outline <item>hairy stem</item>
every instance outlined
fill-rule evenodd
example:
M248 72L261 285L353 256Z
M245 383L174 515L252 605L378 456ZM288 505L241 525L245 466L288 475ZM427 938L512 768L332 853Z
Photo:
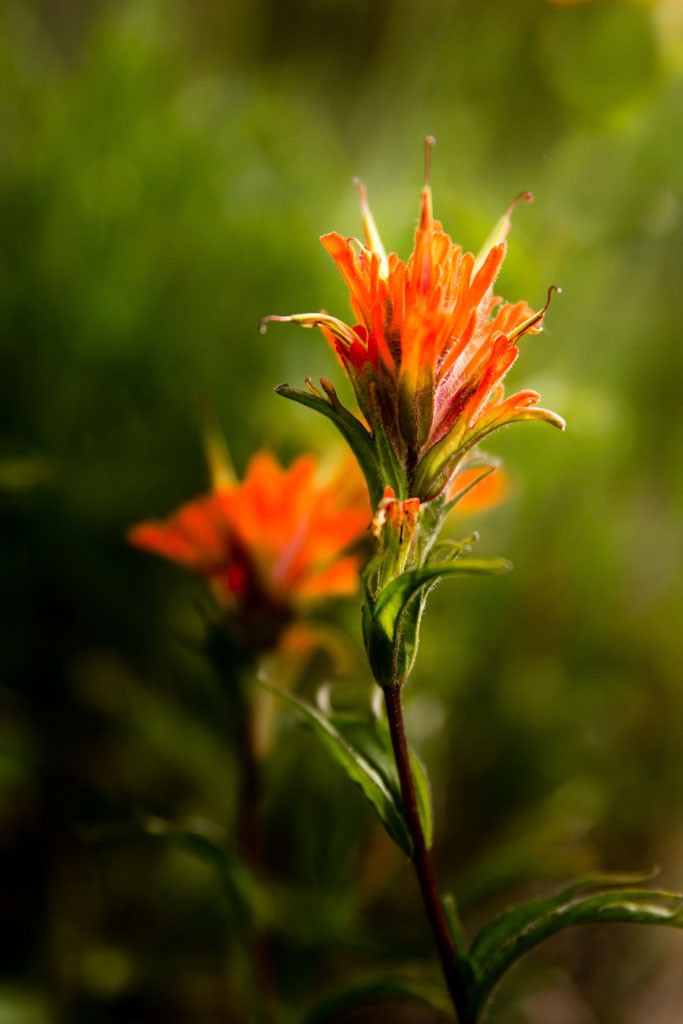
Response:
M445 980L460 1024L473 1024L468 1007L467 991L463 974L437 891L432 864L420 818L405 728L400 687L383 690L394 755L399 776L405 820L412 842L412 858L427 918L435 940Z

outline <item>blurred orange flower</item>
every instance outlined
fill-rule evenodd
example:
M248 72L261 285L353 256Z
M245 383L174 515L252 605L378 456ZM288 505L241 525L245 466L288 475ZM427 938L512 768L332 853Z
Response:
M519 354L517 343L524 334L540 332L547 306L534 312L525 302L502 303L492 290L504 258L512 207L497 225L479 257L463 251L433 218L430 186L423 185L420 214L412 256L404 263L395 253L386 254L361 185L361 202L365 244L330 232L320 240L335 261L347 285L356 322L352 327L325 312L266 318L320 327L340 358L352 382L359 406L374 438L379 430L386 436L405 475L407 494L428 502L446 489L467 451L499 426L519 420L543 420L563 429L561 417L537 406L539 394L525 389L505 399L503 379Z
M129 530L128 539L135 546L174 561L206 577L221 605L238 616L249 647L266 648L274 645L281 631L297 614L328 597L353 594L357 588L361 557L347 550L364 536L372 517L362 479L354 464L347 461L334 477L325 482L318 479L318 460L309 454L300 457L286 470L268 452L253 456L241 483L222 478L210 493L182 506L166 520L142 522Z
M463 514L469 514L489 509L499 504L506 499L510 491L510 484L507 476L502 468L496 466L487 471L477 467L467 467L460 469L450 484L447 493L447 499L451 501L456 500L456 511Z

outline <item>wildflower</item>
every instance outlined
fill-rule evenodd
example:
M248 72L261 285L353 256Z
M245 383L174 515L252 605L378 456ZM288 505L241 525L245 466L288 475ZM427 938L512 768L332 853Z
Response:
M517 420L542 420L564 429L564 421L556 414L538 406L539 394L525 389L505 398L503 380L519 354L518 343L523 334L540 332L549 302L535 312L525 302L505 303L494 295L493 287L504 258L513 204L497 225L479 257L463 251L433 218L431 189L428 182L429 154L433 140L428 139L426 172L414 249L407 263L384 249L361 183L360 194L365 243L333 233L323 235L320 241L335 261L348 287L356 322L352 326L325 312L266 318L320 328L339 357L353 385L364 423L343 407L330 384L323 382L324 397L307 381L311 395L282 386L281 393L318 408L333 419L357 452L367 478L375 505L387 484L404 497L416 497L427 503L448 489L466 454L494 429ZM378 474L367 451L368 444L373 451Z
M133 545L174 561L207 579L224 613L240 626L240 642L250 649L274 648L287 624L327 597L348 595L357 591L360 556L347 550L368 530L370 511L359 474L349 473L348 464L329 482L317 480L318 462L311 454L298 457L288 470L281 467L272 455L261 452L251 459L242 483L230 479L224 468L215 473L212 492L182 506L166 520L144 522L130 529L128 538Z

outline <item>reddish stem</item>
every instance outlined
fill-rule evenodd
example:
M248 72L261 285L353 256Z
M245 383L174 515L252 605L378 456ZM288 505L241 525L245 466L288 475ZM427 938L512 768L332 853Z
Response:
M393 749L399 777L406 825L412 841L412 859L426 913L436 944L444 976L456 1013L461 1024L470 1024L467 991L461 968L436 887L433 869L420 817L405 728L400 687L384 690L385 702Z

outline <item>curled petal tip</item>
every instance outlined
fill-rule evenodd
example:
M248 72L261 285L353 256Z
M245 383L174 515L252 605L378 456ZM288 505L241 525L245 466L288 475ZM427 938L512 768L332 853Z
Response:
M506 211L499 219L492 230L476 258L473 270L475 274L482 267L491 250L503 243L507 237L511 227L511 218L515 209L520 202L530 202L534 199L532 193L528 191L521 191L513 200Z
M290 317L270 315L262 318L259 324L259 332L264 335L267 331L269 323L274 322L286 322Z
M263 318L260 323L259 328L260 333L265 334L269 324L274 322L279 323L296 323L302 321L302 317L294 315L270 315ZM307 321L315 317L315 314L304 314L303 316ZM313 326L308 322L303 322L302 326Z
M532 193L529 191L522 191L515 196L506 213L505 217L510 218L512 214L520 202L532 202L534 198Z
M548 409L536 407L531 412L531 418L540 420L550 424L560 431L565 431L567 426L566 422L562 416Z
M558 285L554 284L548 288L546 301L542 307L519 325L513 331L508 334L508 340L511 344L515 342L534 327L538 331L542 330L542 325L544 317L550 305L553 294L557 293L561 293L561 289Z
M436 144L436 138L432 135L427 135L424 142L425 152L424 177L424 187L428 187L430 183L431 165L431 157L433 148Z
M552 284L548 289L546 301L541 311L542 315L546 313L549 307L553 294L558 294L558 295L562 293L562 288L556 284Z
M307 389L315 396L319 398L323 398L318 388L316 388L312 381L311 377L306 377L304 382Z

